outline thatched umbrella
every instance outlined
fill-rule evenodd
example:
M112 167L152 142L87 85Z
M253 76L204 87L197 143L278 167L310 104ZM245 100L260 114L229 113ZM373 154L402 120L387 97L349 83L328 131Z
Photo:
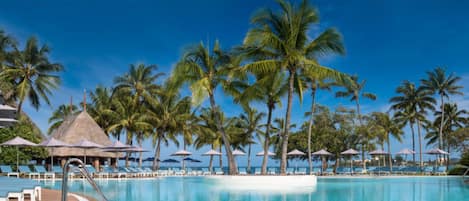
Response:
M36 146L38 145L34 143L24 139L20 137L16 137L12 139L5 142L1 144L0 145L1 146L14 146L16 147L17 157L17 170L19 166L19 152L18 148L20 147L29 146Z
M320 150L313 153L312 154L312 155L316 155L321 157L323 162L325 157L325 156L329 156L333 155L333 154L323 149ZM323 173L323 169L324 169L323 165L321 165L321 174Z
M180 156L184 158L185 157L192 155L192 153L186 150L180 150L176 152L170 155L173 156ZM183 159L181 166L183 170L185 168L185 164Z
M301 156L305 155L305 153L298 150L299 149L295 149L287 153L287 156ZM295 160L295 169L297 169L297 160Z
M434 149L432 149L425 152L425 154L434 155L436 155L438 160L438 154L439 155L449 155L449 153L440 149L436 148ZM436 159L435 164L436 167L438 162L438 161Z
M342 154L340 155L346 155L350 156L350 164L351 172L353 175L353 162L352 157L355 155L359 154L359 152L353 149L349 149L340 153Z
M118 140L113 143L111 144L113 145L103 147L102 150L106 152L111 152L115 153L116 164L116 168L118 167L118 163L119 155L118 153L122 152L126 152L122 150L125 149L127 149L132 147L133 146L129 145L123 143Z
M101 148L104 146L99 144L98 144L88 140L81 140L81 141L77 143L72 145L72 147L77 148L82 148L84 152L84 161L83 161L86 165L86 153L87 149L97 148Z
M40 143L38 146L44 147L48 147L51 148L51 166L49 170L52 170L52 166L54 165L53 161L54 161L53 149L59 147L69 147L73 146L69 144L56 139L52 137Z
M368 154L373 155L380 156L384 155L388 155L389 153L383 150L375 150L373 151ZM380 175L380 161L378 157L378 175Z
M137 146L133 147L135 146L128 148L122 150L124 151L133 154L131 153L142 152L148 152L148 150L144 149L141 147L135 147ZM137 158L136 156L135 159ZM134 161L135 163L135 160Z

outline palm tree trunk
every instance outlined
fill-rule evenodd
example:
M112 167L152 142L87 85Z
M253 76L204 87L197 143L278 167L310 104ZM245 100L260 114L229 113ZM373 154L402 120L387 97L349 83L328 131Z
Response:
M142 160L143 156L143 152L139 152L139 160L138 167L141 168L142 166L142 162L143 158ZM138 135L137 142L140 147L142 147L142 136L140 135Z
M443 146L443 134L444 118L444 113L445 115L444 106L444 99L442 95L440 95L441 105L441 116L439 132L439 136L438 141L439 149L444 149ZM442 156L438 155L438 159L440 159L440 157ZM440 164L440 161L437 163Z
M414 152L412 155L413 157L413 162L415 166L415 134L414 131L413 124L414 123L410 122L409 121L412 135L412 149Z
M271 121L273 109L273 107L271 103L269 106L268 104L268 114L266 130L265 135L265 139L263 148L264 152L262 166L261 174L264 175L267 173L268 152L270 141L270 133Z
M219 167L222 168L223 168L223 162L222 159L223 161L222 156L224 155L219 155ZM219 147L219 152L222 153L222 146Z
M237 174L237 167L236 162L233 155L232 154L231 146L229 141L227 137L221 121L220 118L218 111L214 111L218 109L217 108L214 97L213 92L210 96L210 103L212 108L212 112L215 112L214 116L218 131L222 134L221 135L225 149L228 160L229 170L229 175L233 175Z
M249 174L251 171L251 144L249 144L248 147L248 153L247 166L247 170Z
M391 174L393 170L392 165L393 167L392 162L391 146L389 136L388 134L387 143L389 156L388 154L388 160L390 168L390 172Z
M284 128L285 128L282 138L283 138L281 152L280 175L285 175L286 171L287 161L287 154L288 144L289 132L291 117L291 113L293 97L294 83L295 71L290 69L289 74L289 78L288 97L287 108Z
M132 144L129 132L126 128L125 130L126 136L126 144L128 145L132 145ZM125 167L129 167L129 161L130 153L129 151L126 155L125 163Z
M422 144L421 140L422 142L421 131L421 125L420 120L417 120L418 131L419 145L419 152L420 168L424 167L423 166L422 155Z
M213 155L210 155L209 167L208 167L210 172L212 172L213 168ZM211 148L214 149L213 145L211 145Z
M160 158L161 142L161 138L158 134L157 144L154 157L153 166L153 170L159 170L159 164L160 166L158 159Z
M356 103L356 107L357 115L359 123L359 126L363 125L362 122L360 108L359 99L357 95ZM365 147L366 147L364 143L362 141L362 159L363 169L366 170L365 151ZM363 141L365 140L363 135L358 137Z
M315 95L316 97L316 91L315 87L312 86L312 99L311 114L308 126L308 128L307 150L308 158L309 172L310 174L313 170L311 152L311 145L312 131L312 127L314 119L315 108L316 102Z
M18 105L17 112L17 118L19 119L21 115L22 110L23 100L20 100Z

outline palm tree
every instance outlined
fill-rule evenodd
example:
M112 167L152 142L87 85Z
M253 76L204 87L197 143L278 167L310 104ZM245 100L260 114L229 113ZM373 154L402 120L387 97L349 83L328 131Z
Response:
M394 137L398 142L402 142L402 137L404 133L402 130L402 124L398 123L398 122L395 118L391 118L388 113L375 112L370 115L372 116L371 117L373 122L374 128L373 130L379 135L380 135L384 136L383 141L387 143L388 151L388 153L392 153L391 149L390 136ZM390 170L392 173L392 155L388 156L388 161L390 166Z
M400 94L400 96L397 96L390 99L390 102L394 104L390 108L396 111L403 111L412 116L409 116L411 120L415 120L417 124L418 133L419 139L419 152L420 166L424 165L423 164L422 158L421 129L422 123L426 121L425 116L428 110L434 110L434 106L433 106L436 102L429 91L421 87L417 88L414 84L408 81L404 81L403 84L396 89L396 93Z
M57 89L61 81L57 73L59 73L63 70L63 66L58 63L52 63L49 61L48 54L50 51L49 47L46 45L39 47L38 41L35 37L31 37L27 41L23 51L16 48L10 53L6 59L6 62L3 69L0 73L0 80L6 80L14 83L14 94L18 101L18 114L21 114L23 103L27 98L35 109L39 109L42 99L50 106L49 96L52 95L52 89Z
M16 41L9 35L6 34L4 30L0 29L0 71L2 66L2 65L6 58L7 53L8 49L12 48L15 44L16 46Z
M110 125L114 124L112 116L108 115L107 111L112 109L112 101L113 103L112 94L113 89L108 88L98 85L94 91L89 91L89 96L91 100L91 104L88 104L87 108L87 112L91 115L96 123L102 128L103 128L106 135L109 135L108 129ZM118 139L120 139L120 131L116 131L111 134Z
M124 76L119 76L114 79L115 86L115 90L119 91L123 91L133 95L133 102L137 105L143 102L150 102L154 100L153 95L157 93L157 91L160 87L155 83L157 79L164 75L164 73L158 73L154 74L153 70L157 70L155 65L150 65L146 66L143 64L133 65L133 63L130 67L129 72L123 75Z
M312 25L319 22L318 13L316 9L306 0L302 1L298 6L293 5L289 2L282 0L277 1L281 8L281 12L275 12L269 9L262 10L255 15L251 20L255 27L248 32L244 40L244 45L248 51L248 55L251 55L255 60L244 67L248 71L258 73L269 73L280 70L286 70L288 73L288 95L287 110L285 119L286 123L286 127L289 127L291 119L291 112L295 82L299 85L298 75L302 69L308 69L320 72L335 72L332 69L321 66L317 63L317 59L322 56L332 53L344 53L341 36L335 29L328 29L321 33L314 40L309 40L308 33ZM288 129L282 135L281 174L285 174L287 158L287 149L289 132ZM299 91L300 100L303 92Z
M53 112L51 117L49 118L48 123L53 125L49 126L48 132L49 136L55 130L65 121L68 116L76 114L78 111L78 107L74 105L68 105L62 104L64 105L61 105Z
M254 133L258 133L259 135L260 122L265 115L265 113L259 113L256 109L248 107L244 107L244 113L240 114L238 124L237 126L241 128L242 129L242 133L243 139L247 141L248 147L248 153L247 170L250 171L251 165L251 145L255 143L254 140Z
M212 149L219 149L220 153L223 143L223 141L214 120L214 112L209 108L202 108L199 117L200 121L199 124L199 128L196 133L196 138L194 141L194 145L197 150L208 144ZM212 171L213 167L213 156L211 154L209 164L209 170ZM219 167L222 168L222 157L220 154L219 159ZM222 117L222 121L225 122L223 115L219 115ZM226 128L226 124L225 125Z
M441 68L442 67L438 67L433 71L427 72L428 78L421 80L422 88L431 92L432 93L437 93L440 97L440 104L441 114L442 118L440 118L439 134L438 143L440 149L443 149L443 132L445 109L444 107L445 103L445 98L448 99L450 95L460 94L461 96L463 93L459 91L464 87L457 85L457 83L461 78L452 74L446 76L445 69Z
M173 71L172 78L177 84L189 83L192 94L192 100L193 104L198 105L208 96L210 104L213 113L218 107L215 98L215 94L217 87L221 85L224 90L229 82L227 76L232 68L231 64L234 58L222 51L217 40L211 53L202 43L187 50L182 59L178 63ZM220 119L219 113L214 113L215 121L217 128L221 135L228 159L229 169L230 174L237 174L237 166L232 153L230 142Z
M402 108L404 109L400 110L395 109L394 118L399 123L404 125L409 124L411 132L412 138L412 150L415 152L415 135L414 126L416 123L416 115L415 111L411 111L410 108ZM413 162L415 165L415 153L412 155L413 157Z
M263 146L264 154L262 163L261 174L266 174L267 170L268 152L270 144L270 138L272 119L272 114L277 105L281 106L281 99L286 93L288 89L288 86L285 79L285 74L281 71L272 74L266 73L261 73L256 75L256 82L244 89L244 91L237 97L234 98L235 102L239 102L243 105L249 105L249 102L254 101L265 103L267 108L267 118L265 126L264 138L264 142Z
M108 109L105 111L107 115L111 116L116 121L108 127L108 132L113 132L120 131L126 134L126 144L131 145L133 144L133 137L137 134L143 134L138 132L144 132L153 127L148 121L148 115L143 111L141 107L134 105L134 99L126 93L120 92L121 93L114 94L113 105L112 109ZM126 166L129 166L128 155L127 154L126 161ZM140 142L141 143L140 139L136 139Z
M336 97L350 97L350 101L351 101L355 102L356 106L357 117L359 122L359 126L363 126L363 123L360 108L360 99L361 97L366 98L372 100L376 100L376 95L372 93L366 92L363 91L366 83L366 79L360 82L358 76L351 76L350 78L350 82L342 82L338 83L341 84L344 88L345 86L345 91L339 91L335 93ZM364 147L365 143L362 143L362 154L363 166L365 169L365 160L364 153L366 148ZM364 142L364 140L361 141Z

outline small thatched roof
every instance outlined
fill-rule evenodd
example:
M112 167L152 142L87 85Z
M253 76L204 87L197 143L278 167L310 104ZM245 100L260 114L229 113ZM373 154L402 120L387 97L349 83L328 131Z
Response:
M112 145L112 141L109 138L99 126L87 112L83 110L83 112L70 116L53 132L51 136L66 143L71 144L76 144L83 140L87 140L104 146L108 146ZM82 148L54 148L52 154L55 156L83 156L84 152ZM87 156L104 157L116 157L115 153L104 152L103 150L95 148L96 149L91 149L87 148L86 153Z

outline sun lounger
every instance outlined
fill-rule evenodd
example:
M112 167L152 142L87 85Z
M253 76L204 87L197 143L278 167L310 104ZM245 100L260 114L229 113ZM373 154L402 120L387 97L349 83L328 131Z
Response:
M210 172L208 168L202 168L202 175L211 175L211 170Z
M296 170L295 173L297 175L306 175L306 168L298 168L297 172Z
M52 170L55 174L56 176L59 175L63 176L63 168L60 166L54 166L53 165Z
M247 173L246 168L238 168L238 174L241 175L247 175Z
M324 172L321 173L324 175L334 175L335 173L334 174L334 169L332 167L328 167Z
M8 165L0 165L0 171L8 176L8 177L13 176L17 176L15 177L19 178L19 172L13 172L12 168Z
M435 169L435 174L440 175L447 175L446 168L445 166L440 166Z
M286 174L289 175L293 175L295 173L294 168L287 168L286 170Z
M351 176L352 172L350 168L351 167L339 167L339 169L338 167L336 171L338 175L339 174L344 175L350 174Z
M33 167L37 173L42 174L43 178L46 179L48 178L55 179L55 174L52 172L50 172L46 171L45 167L41 165L34 165Z
M276 172L275 168L268 168L267 173L270 175L275 175L276 173Z
M0 191L2 191L2 193L0 193L0 197L2 197L6 194L7 198L15 198L19 200L24 200L24 196L25 194L29 195L29 197L31 201L35 201L36 199L40 200L41 196L41 187L39 183L32 180L4 177L0 177L0 187L1 185Z
M260 168L255 168L254 175L261 175L262 171L262 169Z
M425 166L423 169L423 174L428 175L430 175L434 173L434 167L430 166Z
M158 176L157 172L158 173L159 172L151 170L151 169L147 167L142 170L147 173L147 175L151 176L152 177Z
M215 168L215 174L218 175L223 175L224 173L222 169L218 167L219 168Z
M38 179L40 179L40 174L36 172L32 172L30 168L28 166L24 165L21 165L18 167L20 174L27 175L28 175L29 180L30 179L36 177Z

